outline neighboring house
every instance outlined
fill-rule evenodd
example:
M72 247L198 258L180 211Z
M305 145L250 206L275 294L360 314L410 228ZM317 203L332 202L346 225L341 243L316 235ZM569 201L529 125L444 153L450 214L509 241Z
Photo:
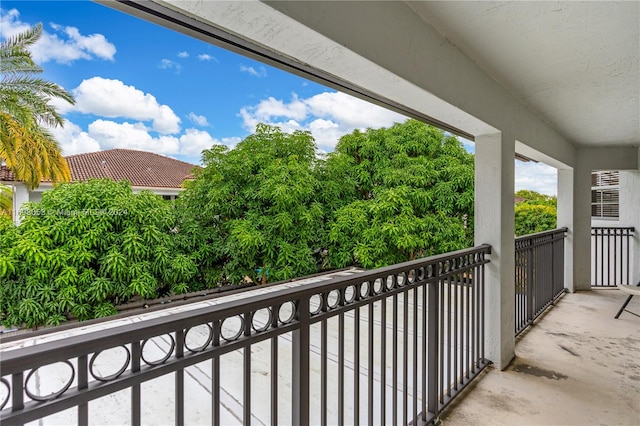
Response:
M109 178L115 181L127 180L132 184L133 191L150 190L168 200L174 200L183 189L182 185L185 180L193 179L192 170L198 166L150 152L125 149L108 150L75 155L66 157L71 171L72 181L85 181L91 179ZM43 192L52 189L52 182L41 182L38 188L28 192L25 184L19 181L15 181L13 173L6 167L0 165L0 183L10 185L13 189L13 210L17 213L25 202L36 202L41 200ZM14 221L19 224L19 215L14 213Z

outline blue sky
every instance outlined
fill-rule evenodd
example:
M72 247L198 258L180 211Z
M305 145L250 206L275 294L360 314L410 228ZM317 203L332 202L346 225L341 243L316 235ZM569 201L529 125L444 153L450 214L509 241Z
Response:
M321 151L331 151L339 137L357 128L382 127L406 120L403 116L217 47L89 1L5 1L1 3L0 33L4 39L39 22L44 26L43 36L32 50L33 57L45 70L42 77L60 84L75 95L77 103L72 107L65 103L55 103L66 119L65 127L53 131L65 155L115 148L125 148L147 150L197 164L202 150L218 142L232 147L252 132L259 121L281 126L286 131L311 130ZM516 189L532 189L555 195L555 170L544 166L516 162ZM472 151L473 143L462 141Z

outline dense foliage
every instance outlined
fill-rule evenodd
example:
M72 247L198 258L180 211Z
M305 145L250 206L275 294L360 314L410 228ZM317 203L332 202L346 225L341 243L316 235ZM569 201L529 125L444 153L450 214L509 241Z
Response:
M180 199L179 205L183 212L188 213L205 238L202 242L209 252L208 263L204 266L211 281L227 280L237 282L243 279L261 283L291 278L316 272L316 257L323 219L323 207L315 196L320 188L314 170L316 159L316 148L311 134L307 132L284 133L278 128L259 124L255 133L242 141L232 150L217 145L203 153L204 167Z
M557 225L557 198L554 196L550 196L527 190L516 191L515 196L524 199L515 205L515 230L516 236L519 236L556 229Z
M0 216L0 310L4 324L57 324L73 315L81 320L115 314L116 306L135 297L147 299L243 282L266 283L310 274L323 270L355 265L372 268L466 247L473 243L473 157L465 151L457 139L418 121L410 120L387 129L356 131L341 138L334 153L320 157L310 132L283 133L278 127L258 125L255 132L232 149L217 145L203 152L203 164L176 203L170 203L149 192L133 193L128 183L102 180L60 185L44 194L41 202L28 204L19 228Z
M135 296L149 299L169 292L183 293L189 290L189 284L198 274L197 266L190 252L177 249L173 238L175 231L171 204L147 191L135 195L128 183L105 180L96 180L84 183L62 184L51 191L44 192L41 203L29 203L24 206L22 224L17 228L7 219L0 224L0 309L5 324L57 324L65 320L70 314L80 319L106 316L115 313L115 306Z
M402 124L396 124L390 128L370 129L364 132L358 131L342 137L327 162L327 173L332 182L327 191L342 203L332 215L329 230L329 256L332 267L343 267L357 262L368 269L471 246L473 242L472 218L473 214L474 159L455 137L446 135L440 130L414 120L410 120Z

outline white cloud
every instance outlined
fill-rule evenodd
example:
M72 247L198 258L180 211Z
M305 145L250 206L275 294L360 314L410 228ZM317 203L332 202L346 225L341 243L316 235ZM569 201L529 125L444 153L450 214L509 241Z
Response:
M202 115L198 115L193 112L190 112L187 116L187 118L195 124L199 126L204 127L208 126L209 124L206 117Z
M340 137L357 129L388 127L397 122L404 122L406 117L373 104L340 92L324 92L302 100L294 94L291 101L287 102L270 97L261 101L255 105L242 108L239 114L247 131L254 132L256 124L260 122L278 126L285 132L291 132L295 130L307 130L312 133L321 151L332 151Z
M165 58L163 58L158 66L159 68L164 69L174 70L176 72L175 73L179 74L182 68L182 66L178 63Z
M557 195L557 169L542 163L527 162L515 161L515 191L526 189L535 191L547 195Z
M211 148L214 145L225 145L231 148L235 146L241 139L236 137L219 139L212 137L208 132L197 129L186 129L184 134L179 138L180 146L179 154L200 159L200 156L203 150Z
M65 156L100 150L100 143L77 125L68 121L65 121L64 127L58 127L49 129L55 138L59 143L63 154Z
M187 58L189 57L189 53L185 51L181 51L183 52L180 52L176 55L180 58Z
M54 32L43 31L40 40L31 47L32 56L35 62L41 64L49 61L53 61L64 64L69 64L76 60L83 59L87 60L100 59L113 61L116 50L115 46L107 40L105 36L101 34L82 35L77 27L65 26L51 23L50 27ZM32 25L20 21L18 10L12 9L0 17L0 34L6 38L22 32L31 27Z
M76 99L76 104L73 108L68 106L61 109L63 113L70 110L93 115L112 118L118 117L144 121L151 121L153 130L165 134L176 133L180 131L180 119L169 106L159 104L154 96L143 92L133 86L129 86L118 80L107 79L100 77L94 77L83 81L73 92Z
M199 53L198 58L200 61L210 61L219 62L218 59L211 55L207 54L200 54Z
M199 163L201 159L201 152L215 145L225 145L232 148L242 140L238 137L224 138L220 139L212 137L207 131L191 128L186 129L182 135L165 135L153 136L150 130L141 122L121 122L99 119L90 123L86 131L82 130L77 124L66 121L64 128L55 128L50 130L60 144L64 156L81 153L120 148L142 150L170 156L179 156L189 162Z
M163 135L157 138L152 137L149 133L147 128L141 123L119 123L112 121L99 119L88 125L88 134L93 138L98 141L101 149L125 148L142 150L154 152L162 154L177 154L179 151L179 141L177 137Z
M261 66L257 69L251 66L247 66L241 65L240 67L240 71L245 72L252 76L259 78L266 77L267 73L266 67L262 66Z

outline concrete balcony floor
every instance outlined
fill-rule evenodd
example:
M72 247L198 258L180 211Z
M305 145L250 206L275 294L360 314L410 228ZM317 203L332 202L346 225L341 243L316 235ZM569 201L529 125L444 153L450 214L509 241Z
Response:
M604 289L564 295L534 326L523 332L516 342L516 357L507 369L501 372L489 367L441 416L442 424L447 426L498 425L640 425L640 318L625 312L617 320L613 317L628 295L616 289ZM635 297L626 309L640 314L640 298Z

